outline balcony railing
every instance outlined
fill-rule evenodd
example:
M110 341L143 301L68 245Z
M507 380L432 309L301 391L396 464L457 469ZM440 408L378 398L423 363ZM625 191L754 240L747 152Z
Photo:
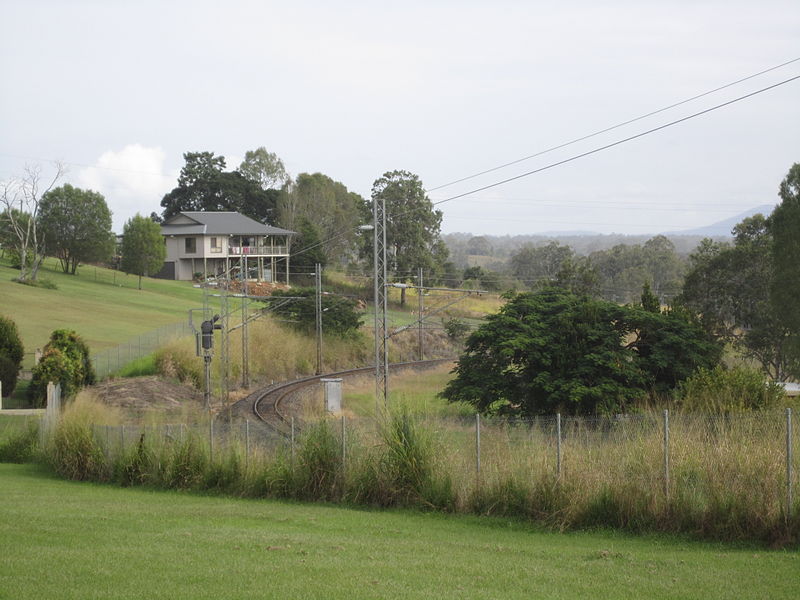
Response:
M230 246L228 254L232 256L284 256L289 254L288 246L282 245L266 245L262 246Z

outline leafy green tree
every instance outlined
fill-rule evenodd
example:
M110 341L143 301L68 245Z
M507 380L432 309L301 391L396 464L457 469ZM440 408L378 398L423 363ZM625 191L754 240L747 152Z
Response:
M488 316L486 322L470 335L455 370L456 377L447 384L441 396L452 402L460 401L472 404L481 412L530 416L560 412L580 414L618 411L645 394L645 379L633 363L625 359L625 351L622 344L625 330L616 326L617 307L609 303L582 298L563 290L548 289L537 292L512 295L499 312Z
M363 209L364 201L359 195L349 191L343 184L321 173L302 173L282 191L278 206L279 222L282 227L297 231L305 219L314 227L322 243L320 247L326 257L324 262L333 263L347 258L355 253L358 241L358 225L363 222ZM296 242L292 245L302 250L307 247Z
M573 258L575 252L568 246L563 246L554 241L542 246L537 247L527 243L511 256L510 261L511 272L517 278L527 283L532 288L542 285L551 285L555 280L565 261Z
M477 236L469 238L466 248L467 255L473 255L490 256L492 253L492 248L491 244L485 236Z
M682 315L654 313L577 295L565 290L552 288L510 296L508 302L467 339L465 352L458 361L454 377L441 394L450 401L468 402L482 412L529 416L559 412L578 414L613 413L621 411L637 400L675 386L699 366L713 366L719 358L719 347L710 342L704 332Z
M800 261L800 163L795 163L779 186L781 202L775 209L769 219L768 227L773 239L771 252L774 268L770 289L772 306L788 329L796 336L800 336Z
M327 258L324 251L323 244L319 231L307 218L303 217L300 221L297 230L298 234L293 241L293 247L297 248L297 252L292 254L292 265L295 270L307 273L313 273L317 263L324 267L327 263Z
M212 152L190 152L184 154L185 163L178 180L178 186L165 195L161 202L163 210L163 218L167 219L182 211L236 211L262 222L274 219L275 208L279 193L277 190L263 190L258 183L247 178L238 171L226 172L224 156L215 156Z
M758 361L765 373L778 381L783 381L798 368L797 356L792 352L793 335L770 298L770 284L773 280L773 242L764 216L759 214L745 219L734 228L734 241L732 245L704 240L690 258L690 269L686 276L679 302L698 315L705 328L719 339L732 345L745 357Z
M139 275L138 288L141 289L142 277L155 274L162 268L166 254L166 250L160 226L148 218L137 214L126 223L123 231L121 268L124 272Z
M447 250L440 237L442 212L435 209L426 194L421 181L417 175L404 171L398 170L387 172L373 183L372 192L373 201L381 197L385 203L386 219L387 268L403 275L414 275L419 267L428 273L435 274L440 272L448 255Z
M9 318L0 315L0 382L2 382L2 393L6 396L10 396L16 386L19 372L24 355L24 350L23 345L14 321Z
M244 159L240 165L238 170L245 178L256 183L264 190L282 188L289 179L282 160L274 153L267 151L265 147L261 146L255 150L246 152Z
M111 230L112 224L111 213L102 195L96 192L80 189L66 184L43 194L40 207L40 226L48 253L57 256L65 273L75 274L78 264L83 262L108 260L113 254L116 239Z
M357 310L357 304L355 300L341 296L329 294L323 294L322 299L322 324L324 334L342 337L353 336L361 325L361 316ZM274 297L300 297L301 299L290 300L282 304L278 304L274 310L275 314L292 322L299 330L310 333L314 331L316 322L316 310L315 306L316 290L312 288L295 288L291 290L279 290L272 293Z
M43 406L46 401L46 389L49 382L60 383L62 393L66 398L74 395L80 388L95 383L96 379L95 372L90 360L89 349L86 343L75 331L67 330L56 330L51 333L50 339L43 349L42 359L33 369L32 378L28 390L28 397L33 401L35 406Z

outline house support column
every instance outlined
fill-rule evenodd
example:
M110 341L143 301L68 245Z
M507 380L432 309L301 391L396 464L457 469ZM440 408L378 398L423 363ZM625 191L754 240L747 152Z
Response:
M290 260L288 254L286 257L286 284L288 287L289 283L290 265Z

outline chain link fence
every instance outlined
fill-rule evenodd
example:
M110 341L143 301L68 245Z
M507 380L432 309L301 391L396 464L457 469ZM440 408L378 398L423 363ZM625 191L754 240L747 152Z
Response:
M91 358L99 381L107 378L135 360L148 355L152 353L169 340L194 334L188 322L184 321L166 325L132 338L128 342L95 354Z

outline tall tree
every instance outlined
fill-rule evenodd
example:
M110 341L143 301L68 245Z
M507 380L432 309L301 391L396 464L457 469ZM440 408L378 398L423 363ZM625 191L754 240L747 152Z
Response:
M386 224L387 261L390 269L403 275L414 274L419 267L434 274L441 269L447 257L447 251L440 237L442 212L434 208L418 176L407 171L398 170L385 173L372 184L372 200L380 198L385 202Z
M768 227L773 239L772 256L774 267L774 275L771 284L771 296L773 308L780 314L783 321L796 335L800 335L800 261L800 163L794 163L779 187L781 202L774 210L768 221Z
M88 190L83 190L67 184L51 190L42 196L40 211L40 228L46 240L47 253L58 257L65 273L75 274L79 262L106 260L112 256L115 245L115 237L111 230L112 224L111 213L102 194Z
M325 255L327 263L331 263L345 258L356 251L357 237L357 226L362 223L364 201L359 195L349 191L343 184L321 173L301 173L282 192L278 208L280 226L295 231L299 229L304 220L312 225L321 239L321 248ZM301 249L305 247L296 240L292 246Z
M42 196L54 187L65 171L61 164L55 163L54 175L50 178L44 181L40 166L26 166L24 176L13 178L0 184L0 206L4 209L0 216L4 220L13 240L13 245L19 259L20 274L18 281L36 281L39 269L44 258L44 240L39 229L39 215Z
M256 183L264 190L282 188L289 178L282 161L275 153L269 152L262 146L255 150L246 152L245 157L239 167L238 171L246 178Z
M167 219L182 211L237 211L262 222L274 219L274 211L277 198L277 190L265 191L257 183L246 178L239 171L225 172L225 159L210 152L190 152L184 154L185 163L178 180L178 186L165 195L161 202L163 217Z
M758 214L745 219L734 228L734 244L716 243L706 239L690 257L690 269L686 276L679 303L698 314L705 328L719 338L731 344L746 357L758 361L766 374L781 382L797 369L797 360L790 351L792 339L791 332L770 299L770 284L773 279L772 237L767 229L767 222L763 215Z
M138 287L141 291L142 277L155 274L162 268L166 254L164 241L159 224L146 217L137 214L125 224L123 233L121 269L127 273L131 273L139 276Z

